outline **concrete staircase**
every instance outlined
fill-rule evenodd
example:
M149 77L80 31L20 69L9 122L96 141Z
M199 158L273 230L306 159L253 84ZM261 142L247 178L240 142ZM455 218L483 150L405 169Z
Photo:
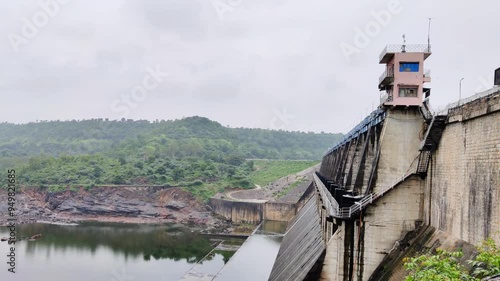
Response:
M421 151L435 151L439 144L441 137L446 125L447 115L435 115L432 119L429 125L421 145Z
M416 170L416 173L422 176L426 176L429 164L431 157L432 151L428 150L426 150L420 152L419 158Z
M416 171L416 173L424 177L427 175L427 172L432 153L434 151L437 149L446 125L447 114L432 115L431 111L430 106L428 102L424 102L423 106L421 107L421 111L428 125L427 130L421 144L419 159Z

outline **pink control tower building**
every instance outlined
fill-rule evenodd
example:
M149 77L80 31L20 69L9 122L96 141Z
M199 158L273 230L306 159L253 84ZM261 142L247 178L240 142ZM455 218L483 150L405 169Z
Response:
M404 45L387 45L380 55L380 64L386 64L386 69L379 79L379 90L384 92L381 97L381 105L390 106L421 106L424 98L427 98L430 94L430 88L425 88L423 83L431 82L430 74L430 70L424 70L424 62L431 54L430 45Z

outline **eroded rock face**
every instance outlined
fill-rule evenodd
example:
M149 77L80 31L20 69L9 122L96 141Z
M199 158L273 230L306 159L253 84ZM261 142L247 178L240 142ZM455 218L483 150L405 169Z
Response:
M172 202L168 202L165 206L165 208L174 210L178 211L186 207L186 205L184 203L176 201L170 201Z
M213 218L209 210L205 205L198 201L189 193L178 188L146 187L95 187L89 191L82 188L76 191L68 191L53 193L44 191L38 188L25 188L17 197L19 209L17 213L20 223L28 223L37 221L70 222L77 220L95 220L129 222L152 222L163 223L167 222L203 225L216 225L217 219ZM0 216L0 224L6 224L7 218L4 211ZM7 193L0 189L0 202L4 202Z

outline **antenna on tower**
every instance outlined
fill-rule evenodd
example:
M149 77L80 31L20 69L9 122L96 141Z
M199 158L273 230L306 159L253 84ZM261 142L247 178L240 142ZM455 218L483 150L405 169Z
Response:
M428 24L428 52L430 52L430 36L431 24L431 20L435 18L430 18L429 16L428 21L429 19Z
M403 39L402 52L406 52L406 49L405 51L406 47L406 40L405 35L404 33L402 37Z

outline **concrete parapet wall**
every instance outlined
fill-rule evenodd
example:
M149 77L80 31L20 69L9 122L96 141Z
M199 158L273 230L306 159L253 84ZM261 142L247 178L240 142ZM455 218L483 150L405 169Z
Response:
M274 202L268 202L264 204L264 212L263 214L264 220L281 221L287 221L287 222L292 220L296 213L296 208L295 204L284 203Z
M297 211L297 207L296 204L273 202L260 203L252 202L243 202L226 200L222 199L212 198L209 201L209 205L212 209L213 212L233 222L238 223L242 222L255 224L261 222L262 220L283 221L287 222L293 219ZM312 195L311 193L308 198Z
M244 222L251 223L258 223L262 221L263 215L263 203L243 202L225 200L221 199L211 198L209 201L209 205L212 209L213 212L224 217L229 220L236 223Z

